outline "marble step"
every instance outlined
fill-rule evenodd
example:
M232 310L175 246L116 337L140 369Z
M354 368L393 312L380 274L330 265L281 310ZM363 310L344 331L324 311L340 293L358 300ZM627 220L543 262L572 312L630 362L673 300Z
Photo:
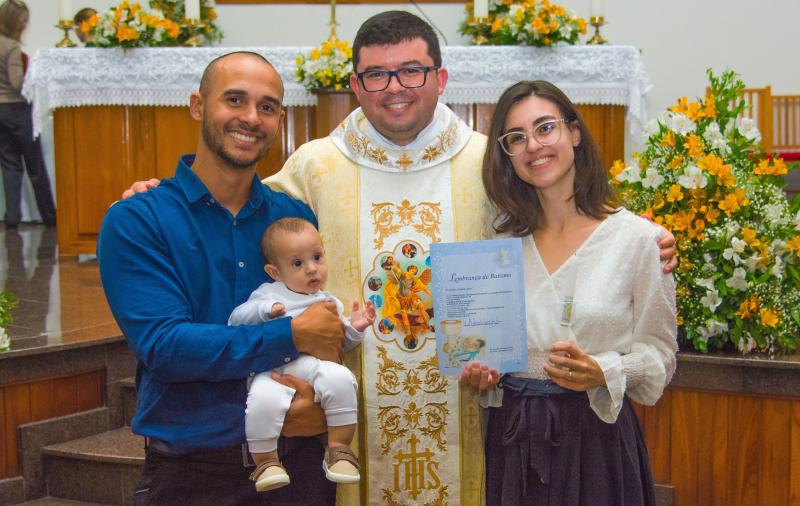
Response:
M78 501L53 497L45 497L17 504L19 506L110 506L99 503Z
M122 408L124 420L124 424L130 426L136 407L136 391L135 378L131 377L119 380L118 383L121 389L122 403Z
M143 438L132 434L129 427L123 427L84 438L47 446L42 449L45 461L47 490L51 497L104 504L123 505L133 504L134 489L141 475L141 469L144 462L144 445Z

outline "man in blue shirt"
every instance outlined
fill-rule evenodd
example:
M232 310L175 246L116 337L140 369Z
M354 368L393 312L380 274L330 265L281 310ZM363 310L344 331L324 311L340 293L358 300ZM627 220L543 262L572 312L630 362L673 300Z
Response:
M283 318L259 325L227 327L228 315L267 279L258 241L268 224L285 216L298 216L317 223L309 207L260 183L255 166L274 142L282 116L283 83L268 61L256 53L237 52L213 60L204 72L199 92L191 94L190 115L202 125L196 154L181 157L174 177L163 181L158 188L111 206L104 220L97 245L101 277L109 304L137 359L137 409L131 429L148 439L143 479L136 493L136 504L333 504L336 487L321 473L322 446L311 437L282 438L279 451L291 475L305 478L305 482L258 495L243 463L244 419L247 377L294 360L301 351L324 360L340 360L344 331L332 303L316 304L295 319ZM325 432L324 414L314 402L311 386L295 378L284 376L275 378L297 390L284 425L284 435L309 436Z

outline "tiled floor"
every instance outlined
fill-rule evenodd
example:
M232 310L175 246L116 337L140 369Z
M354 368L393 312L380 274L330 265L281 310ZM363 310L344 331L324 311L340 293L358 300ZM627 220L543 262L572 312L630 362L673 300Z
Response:
M0 244L4 245L0 250L0 289L16 293L20 303L12 312L13 322L6 328L11 337L11 352L46 346L55 346L119 336L120 332L106 303L99 277L96 261L79 262L76 257L57 257L56 228L39 225L22 224L16 229L7 229L0 224Z

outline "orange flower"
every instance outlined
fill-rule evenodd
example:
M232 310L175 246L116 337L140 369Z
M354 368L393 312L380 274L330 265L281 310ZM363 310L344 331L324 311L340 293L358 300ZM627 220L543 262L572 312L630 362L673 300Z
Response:
M788 241L786 245L788 249L792 251L799 257L800 257L800 235L797 235Z
M674 157L667 163L667 167L674 170L680 169L684 164L684 157L679 155L678 155Z
M669 130L666 134L662 140L661 141L661 146L675 147L675 139L673 131Z
M681 186L677 184L674 184L670 186L669 192L667 196L667 201L674 202L682 200L684 196L683 192L681 190Z
M678 99L678 103L674 106L670 108L670 110L676 113L685 113L687 109L687 104L688 100L685 96Z
M703 141L700 137L693 133L688 135L686 140L687 144L686 143L688 154L693 158L698 159L705 154L705 145ZM704 168L699 164L697 165L701 168Z
M618 175L623 172L627 165L621 160L616 160L612 165L609 170L609 172L612 177L616 177Z
M715 224L721 213L718 209L712 207L707 210L706 215L706 220L711 223Z
M759 312L760 316L760 320L763 325L773 328L776 327L780 320L780 319L777 313L768 308L762 308Z
M705 117L712 118L716 118L716 111L715 98L712 92L710 91L706 93L705 101L705 105L703 113Z

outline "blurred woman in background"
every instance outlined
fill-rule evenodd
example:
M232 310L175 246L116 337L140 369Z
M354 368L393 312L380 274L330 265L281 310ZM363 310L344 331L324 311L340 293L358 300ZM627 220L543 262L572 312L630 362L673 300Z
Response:
M21 190L23 174L23 160L33 187L38 209L43 223L47 225L54 225L56 220L54 200L42 153L39 138L33 139L31 107L20 93L27 64L27 57L21 50L21 37L27 26L29 18L29 11L25 3L19 0L6 0L0 7L0 162L2 166L6 208L4 220L6 227L16 227L21 220Z

